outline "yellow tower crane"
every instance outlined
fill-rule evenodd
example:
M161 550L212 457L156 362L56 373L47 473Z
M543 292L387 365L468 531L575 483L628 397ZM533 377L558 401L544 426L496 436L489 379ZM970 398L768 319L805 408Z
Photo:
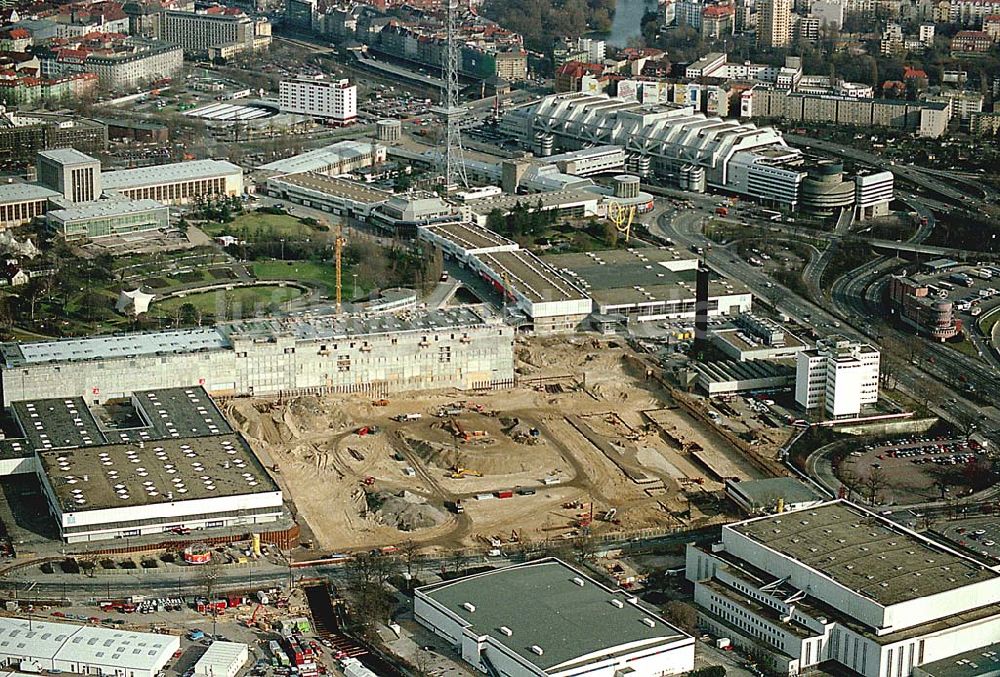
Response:
M342 312L342 255L343 247L346 243L346 239L342 235L342 226L338 224L336 232L335 245L335 263L336 311L338 314Z

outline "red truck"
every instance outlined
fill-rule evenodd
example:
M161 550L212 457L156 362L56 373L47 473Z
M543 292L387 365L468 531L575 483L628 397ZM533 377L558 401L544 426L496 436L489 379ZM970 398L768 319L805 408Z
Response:
M715 213L720 216L728 216L729 212L729 208L722 206L716 208Z

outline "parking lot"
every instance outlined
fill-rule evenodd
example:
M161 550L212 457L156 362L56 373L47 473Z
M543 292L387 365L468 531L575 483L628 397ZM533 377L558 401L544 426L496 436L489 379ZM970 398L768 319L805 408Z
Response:
M985 460L985 453L976 442L952 436L928 435L895 438L878 443L869 444L851 451L844 459L838 471L842 479L860 478L861 484L875 471L880 471L885 485L881 490L881 503L888 505L958 497L969 494L975 484L980 464Z
M982 558L987 558L987 563L994 566L1000 559L1000 522L994 517L977 517L946 522L946 524L936 527L937 532L956 545Z

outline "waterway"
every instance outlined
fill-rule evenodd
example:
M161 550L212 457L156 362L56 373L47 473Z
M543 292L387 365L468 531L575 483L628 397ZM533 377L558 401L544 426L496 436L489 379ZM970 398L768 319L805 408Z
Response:
M593 33L592 37L603 39L610 45L621 48L626 47L630 38L641 36L641 24L643 16L648 12L657 10L657 0L617 0L616 7L610 31L606 33Z

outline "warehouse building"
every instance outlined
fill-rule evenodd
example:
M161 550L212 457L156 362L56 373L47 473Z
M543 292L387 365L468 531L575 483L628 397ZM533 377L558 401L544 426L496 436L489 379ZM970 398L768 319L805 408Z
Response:
M214 160L196 160L192 161L105 172L100 175L104 191L114 191L132 199L150 199L169 204L186 204L200 197L219 196L237 196L243 194L243 172L240 167L226 161Z
M460 307L375 316L330 316L310 318L261 318L200 328L31 342L0 343L1 374L4 406L16 400L82 397L89 403L153 388L204 386L213 395L267 395L339 392L391 393L440 388L478 389L508 387L513 384L513 329L479 308Z
M416 620L449 643L469 664L483 673L512 677L581 675L593 677L650 677L685 673L694 668L694 638L677 629L631 594L606 587L558 559L548 558L416 589L414 597L414 613Z
M194 665L194 674L198 677L236 677L249 659L249 648L247 644L235 642L221 641L214 641Z
M83 675L105 675L117 677L154 677L162 670L180 648L180 638L172 635L125 631L100 627L6 617L0 617L0 662L25 672L64 672Z
M9 410L23 436L3 440L4 463L0 464L0 475L36 474L63 542L76 543L163 533L182 526L191 529L237 527L265 530L287 519L280 491L242 437L234 433L203 387L139 391L115 406L119 414L135 422L128 428L110 428L105 420L99 421L82 397L14 401Z
M769 654L774 671L791 675L809 671L827 660L863 677L910 677L923 666L992 645L1000 634L1000 574L967 557L865 509L842 500L723 526L720 542L704 547L689 543L686 554L686 577L693 585L701 625L713 634L730 638L736 645Z
M334 176L345 174L386 161L387 148L379 144L350 140L346 140L262 165L257 169L278 174L291 174L310 173Z
M671 249L635 248L631 249L548 255L542 259L593 298L595 310L603 315L619 315L629 322L642 322L695 317L695 281L698 259L685 259ZM718 278L710 281L708 308L709 316L726 316L749 312L752 302L751 292L740 283Z
M759 360L744 362L732 360L717 360L709 362L692 362L691 367L697 376L697 386L710 397L729 396L748 392L777 391L790 389L795 384L795 369L789 364L777 361L769 361Z
M265 183L265 192L271 197L288 201L324 211L338 216L367 221L373 214L376 208L394 198L391 192L376 189L355 181L329 176L323 173L308 172L276 176L267 179Z
M418 238L433 244L483 279L502 299L506 310L515 320L521 330L529 330L539 334L575 331L592 311L592 300L578 287L532 253L522 249L515 243L475 223L447 223L421 226L417 230Z

